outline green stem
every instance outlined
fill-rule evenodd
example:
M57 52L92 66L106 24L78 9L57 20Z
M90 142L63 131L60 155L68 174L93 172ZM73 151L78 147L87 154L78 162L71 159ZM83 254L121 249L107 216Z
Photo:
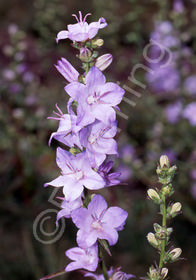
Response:
M101 261L101 267L103 274L105 280L109 280L107 272L107 268L104 261L103 256L102 249L100 245L99 248L99 254Z
M163 262L165 253L166 241L166 235L165 237L162 241L161 248L160 260L159 264L159 268L162 269L163 267ZM166 203L165 196L163 196L162 211L162 226L166 231Z

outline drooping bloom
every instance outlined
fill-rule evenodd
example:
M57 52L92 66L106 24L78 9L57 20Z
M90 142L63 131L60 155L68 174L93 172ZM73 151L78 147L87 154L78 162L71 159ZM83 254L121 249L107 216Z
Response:
M76 116L74 115L70 116L69 114L63 114L59 107L56 105L57 110L58 108L59 113L53 112L55 113L57 117L49 117L49 119L52 119L59 120L59 126L57 131L52 133L50 138L49 141L49 145L50 145L53 138L69 147L71 147L76 146L82 150L82 146L81 146L79 138L79 134L77 133L72 132L72 127L73 123L76 123Z
M65 271L71 271L79 269L86 269L90 271L95 271L97 267L99 258L98 257L98 246L99 245L95 244L94 245L88 248L84 249L78 247L72 248L66 251L66 256L70 258L73 262L69 263L65 269Z
M56 69L60 72L67 81L70 82L78 81L79 74L77 70L64 58L60 58L62 59L57 61L57 65L55 65Z
M116 84L111 82L106 83L105 77L99 69L95 67L92 67L86 76L85 80L85 84L75 82L68 84L65 88L66 92L70 95L72 99L77 101L78 104L77 109L77 120L76 125L81 127L93 123L96 119L101 121L106 124L109 124L116 119L116 115L115 110L112 108L116 106L121 102L124 94L124 90ZM77 131L81 128L76 128Z
M184 118L188 119L190 124L194 126L196 126L196 102L191 102L193 103L188 104L184 110L182 114Z
M63 187L63 192L67 201L72 201L79 197L83 193L84 185L88 189L92 190L96 190L104 187L105 183L101 176L96 172L92 169L88 158L85 152L80 153L75 156L59 147L57 149L57 164L62 171L61 175L52 181L43 185L46 186L51 185L55 187Z
M102 177L105 181L106 185L106 187L117 185L121 182L119 181L121 180L117 179L121 174L120 172L109 173L113 165L113 161L107 161L109 162L104 162L99 166L98 171L98 172Z
M66 39L68 38L73 41L79 42L86 41L86 40L94 38L98 32L98 30L103 28L107 26L106 20L102 17L100 18L98 22L93 22L89 24L86 21L87 16L92 14L88 13L82 20L82 14L80 10L79 13L79 19L74 13L73 15L76 19L78 23L74 24L69 24L67 27L68 30L64 30L59 32L56 39L57 42L62 39Z
M100 195L94 195L91 202L89 203L88 208L80 208L73 211L71 215L73 221L79 229L77 236L77 241L78 245L82 248L86 248L92 246L96 242L98 238L101 239L106 239L109 243L110 246L116 244L118 239L118 230L122 230L126 219L128 215L128 213L122 209L118 207L111 207L107 209L107 204L104 198Z
M101 122L96 120L95 122L82 129L80 132L80 139L81 143L86 149L87 154L91 162L93 167L96 167L101 165L106 158L106 155L114 154L118 154L117 149L117 144L115 140L113 138L115 135L117 131L117 127L116 122L114 122L109 125L107 125Z
M62 210L59 211L57 215L57 224L59 220L59 219L63 217L68 218L72 217L71 216L71 212L76 209L81 207L83 203L82 200L81 196L76 199L72 201L69 201L65 199L64 198L61 206Z

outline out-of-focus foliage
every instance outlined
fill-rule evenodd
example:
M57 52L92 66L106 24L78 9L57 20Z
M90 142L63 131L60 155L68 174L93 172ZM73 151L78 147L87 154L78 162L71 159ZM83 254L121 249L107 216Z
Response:
M196 195L196 127L195 122L196 108L190 116L185 111L188 105L196 101L196 1L128 0L89 1L39 0L31 1L19 0L15 1L3 0L0 4L1 27L0 38L0 73L0 154L1 158L0 173L1 188L0 221L1 225L0 268L0 279L13 280L36 279L62 268L67 262L63 252L75 243L71 233L76 230L67 220L65 233L61 239L50 245L41 244L34 238L32 229L33 221L42 210L57 207L48 202L52 189L43 190L43 184L56 176L57 170L55 163L55 142L49 150L48 141L51 132L56 130L57 125L54 121L45 119L51 115L56 102L65 113L64 94L63 88L66 83L54 68L57 58L64 56L76 67L78 62L71 50L69 41L63 41L56 45L55 38L57 33L75 20L70 16L80 10L84 13L91 12L93 20L103 16L108 21L108 26L98 34L105 40L103 51L111 52L115 60L105 73L109 81L120 81L120 85L126 88L126 96L135 106L130 105L124 100L121 105L121 112L128 116L128 121L119 115L119 157L115 168L121 172L124 185L107 189L105 195L110 204L117 204L129 211L129 217L125 229L120 235L118 246L112 249L113 258L108 258L107 263L116 266L122 265L123 270L138 276L144 276L149 266L154 261L153 251L148 244L145 237L154 221L158 221L159 217L154 217L155 208L146 198L146 188L157 184L155 174L156 165L161 154L166 153L172 162L179 166L175 181L175 200L182 202L184 215L177 218L174 227L176 235L173 240L183 249L183 255L187 260L171 267L171 279L196 279L195 263L196 237L196 209L195 205ZM156 64L147 60L143 52L151 37L162 43L176 43L167 46L172 55L172 61L165 70L162 66L169 57L165 57ZM136 70L136 78L144 87L130 81L130 72L137 63L146 67ZM64 274L58 279L83 279L78 273ZM163 34L165 29L160 29L160 23L169 22L172 32ZM152 48L148 58L158 50ZM53 226L54 221L48 224L49 231ZM137 95L131 94L129 88L136 91ZM149 69L155 71L149 78Z

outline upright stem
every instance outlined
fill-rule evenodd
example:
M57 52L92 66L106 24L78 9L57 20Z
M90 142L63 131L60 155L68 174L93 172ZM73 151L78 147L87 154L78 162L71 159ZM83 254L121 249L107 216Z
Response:
M109 280L108 273L107 275L107 270L103 257L102 249L100 245L99 246L99 255L101 259L101 267L103 274L105 280Z
M165 253L166 241L166 235L162 241L161 248L160 260L159 264L159 268L162 269L163 267L163 262ZM165 196L163 196L162 211L162 226L166 231L166 201Z

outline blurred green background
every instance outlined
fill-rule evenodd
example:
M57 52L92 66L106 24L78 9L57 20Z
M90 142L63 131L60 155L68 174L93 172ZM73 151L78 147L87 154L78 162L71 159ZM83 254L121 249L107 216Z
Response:
M112 250L112 258L106 256L108 268L122 266L122 270L140 277L145 276L148 269L157 257L155 251L146 241L147 232L152 231L152 224L159 221L158 209L147 198L146 191L148 187L157 185L155 169L160 155L166 153L173 164L177 164L178 170L174 182L176 191L173 200L183 203L183 215L178 216L173 224L174 232L172 236L175 246L182 248L184 260L170 266L170 280L196 280L196 147L195 143L196 133L196 106L192 109L190 116L185 116L185 108L196 101L196 6L195 1L129 0L87 1L69 0L1 0L0 5L0 72L0 183L0 231L1 235L0 250L0 280L38 279L63 267L69 262L64 253L67 249L75 245L76 228L67 219L65 232L59 240L51 244L40 243L33 234L33 225L38 215L47 209L60 209L52 201L53 187L43 188L43 184L56 177L59 171L55 162L55 142L49 149L48 142L51 133L57 129L57 122L47 119L55 109L56 102L65 113L67 98L64 91L65 82L53 66L60 57L65 57L79 70L80 65L76 57L76 52L72 49L69 41L61 41L56 45L55 38L57 33L76 21L71 15L81 10L84 15L89 12L93 15L88 18L88 22L97 21L102 15L108 23L108 27L100 31L99 36L104 39L104 45L100 50L100 54L111 52L114 58L112 65L105 72L108 81L120 82L120 85L126 89L125 97L136 106L129 105L124 99L120 107L126 118L119 114L118 119L120 131L117 136L120 157L115 163L115 170L122 172L122 180L125 184L102 191L110 205L118 205L127 210L129 215L125 230L121 232L118 244ZM164 73L160 66L168 58L155 65L145 59L143 52L151 37L166 45L172 54L172 61ZM139 63L147 68L137 70L136 77L144 87L130 81L130 71ZM49 233L55 230L55 213L44 225L44 230ZM82 275L77 272L62 275L58 279L83 279ZM149 68L154 70L156 76L149 77L147 73ZM137 91L136 95L130 93L130 89Z

